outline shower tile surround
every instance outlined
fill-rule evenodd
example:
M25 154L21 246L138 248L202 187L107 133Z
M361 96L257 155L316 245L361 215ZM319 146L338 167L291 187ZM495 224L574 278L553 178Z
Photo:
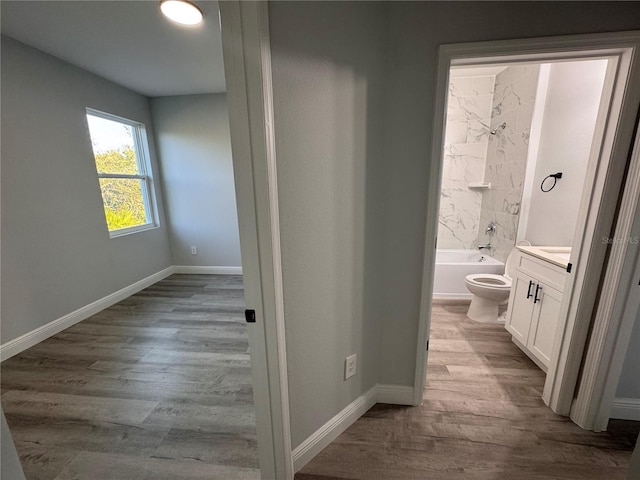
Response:
M525 171L527 152L539 72L539 65L523 65L519 66L509 66L495 76L463 77L450 79L449 88L438 236L438 249L476 249L477 245L491 242L494 247L491 255L504 262L515 244ZM487 190L469 189L469 182L491 182L492 188ZM491 238L484 233L489 221L497 225L496 234ZM488 133L506 122L506 128L497 130L495 136Z
M496 76L490 128L494 129L506 122L506 127L489 136L484 177L484 182L491 182L492 188L483 192L480 214L480 227L478 231L478 243L493 243L492 257L504 262L515 245L523 188L531 127L540 68L539 65L510 66ZM490 221L497 225L496 234L491 238L485 234L485 227Z
M482 191L468 189L469 182L482 182L484 177L490 124L493 105L494 76L451 78L449 86L447 116L438 233L438 249L473 249L477 247L478 231L482 201Z

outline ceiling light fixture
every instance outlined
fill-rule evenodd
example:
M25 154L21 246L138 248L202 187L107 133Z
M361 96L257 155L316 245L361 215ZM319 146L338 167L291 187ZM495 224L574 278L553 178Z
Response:
M193 26L202 23L203 19L203 12L194 4L185 0L163 0L160 4L160 8L162 12L166 17L175 22L184 25Z

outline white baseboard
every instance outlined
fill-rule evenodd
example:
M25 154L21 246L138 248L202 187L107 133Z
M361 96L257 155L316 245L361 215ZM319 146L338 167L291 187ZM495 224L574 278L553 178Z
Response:
M362 395L357 398L320 428L293 450L292 454L294 469L295 472L299 471L307 463L365 413L376 403L377 395L377 387L373 387Z
M414 401L414 389L413 387L398 385L393 385L377 384L377 403L381 403L401 405L413 405Z
M636 421L640 421L640 399L628 398L615 398L612 404L610 414L610 418Z
M459 301L464 300L469 301L473 298L473 294L469 293L432 293L432 300L441 300L445 302L449 300Z
M242 266L185 266L175 265L174 268L174 273L181 274L207 274L230 275L242 275Z
M175 273L192 274L242 275L242 267L194 266L171 266L163 270L138 281L126 287L48 323L17 338L0 345L0 362L5 360L25 350L71 326L109 307Z
M432 305L469 305L472 299L472 295L466 296L437 296L435 293L432 298Z
M295 473L303 467L373 406L377 403L382 403L404 405L413 405L414 388L400 385L386 385L378 384L356 399L321 427L293 450L292 455Z
M172 266L140 280L135 283L115 292L48 323L17 338L0 345L0 361L3 361L25 350L71 326L99 312L152 285L174 273L174 267Z

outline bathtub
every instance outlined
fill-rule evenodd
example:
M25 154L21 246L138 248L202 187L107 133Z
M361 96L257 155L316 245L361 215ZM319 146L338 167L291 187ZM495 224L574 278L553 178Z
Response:
M471 250L439 249L436 253L433 298L471 298L472 294L467 289L465 283L465 277L469 274L479 273L500 274L504 274L504 263L497 260L492 257L477 250Z

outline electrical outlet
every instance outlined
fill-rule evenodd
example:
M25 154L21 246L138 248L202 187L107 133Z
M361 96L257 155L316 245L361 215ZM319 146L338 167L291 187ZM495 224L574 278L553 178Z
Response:
M347 357L345 361L345 380L355 375L356 374L357 366L357 354L353 354L353 355Z
M191 254L193 255L197 255L198 251L197 253L197 247L195 246L191 246Z

